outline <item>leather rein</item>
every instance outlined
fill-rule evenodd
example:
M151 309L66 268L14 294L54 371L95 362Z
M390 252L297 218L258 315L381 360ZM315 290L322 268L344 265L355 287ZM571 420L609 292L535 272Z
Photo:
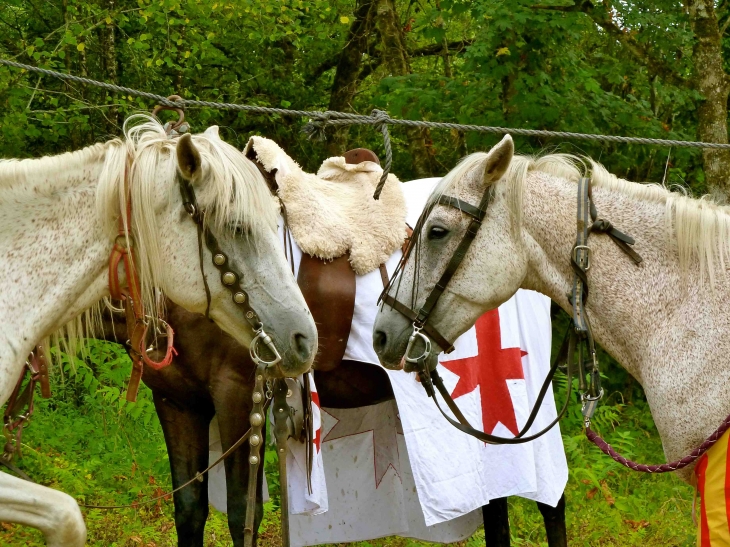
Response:
M380 299L414 323L405 354L405 360L416 368L428 396L432 398L440 412L454 427L488 444L519 444L531 441L543 435L555 426L566 412L572 393L574 371L578 374L584 420L587 429L603 392L600 386L600 374L591 327L585 308L588 292L587 272L590 267L591 248L587 246L588 236L591 232L605 233L638 265L643 260L631 247L635 240L613 227L610 222L599 218L591 194L590 178L580 178L578 186L577 238L571 253L571 264L574 276L570 301L573 308L573 323L566 334L557 356L543 384L525 425L514 438L496 436L476 429L470 424L451 397L435 367L432 371L427 362L432 353L431 338L449 353L454 345L428 323L435 306L466 255L485 217L491 197L491 187L485 191L478 206L471 205L455 197L443 195L421 214L408 247L395 273ZM396 278L417 246L427 218L436 205L456 208L471 219L466 231L442 275L418 311L405 305L389 294ZM558 368L563 368L567 374L567 393L564 405L554 420L537 433L526 435L536 418ZM444 412L435 394L435 389L439 392L456 419ZM424 343L424 349L420 355L411 355L418 339ZM574 358L577 349L578 361Z
M431 353L430 335L441 347L452 349L453 345L426 323L437 301L463 259L483 220L489 200L489 188L485 193L479 206L475 207L449 196L441 196L436 204L457 208L472 218L466 233L441 278L429 295L423 307L417 312L391 297L388 292L399 270L403 268L415 246L426 219L434 206L422 212L408 248L381 299L412 321L414 329L406 351L406 361L416 365L422 383L429 397L433 399L441 414L456 428L488 444L517 444L531 441L548 432L565 414L572 394L573 374L577 374L582 407L585 434L600 450L622 465L636 471L650 473L663 473L675 471L691 465L711 448L730 428L730 414L703 443L684 458L663 464L649 465L636 463L622 456L591 429L591 420L604 393L600 383L600 371L593 334L586 307L589 292L588 271L591 266L591 247L587 244L590 233L605 233L637 266L644 260L632 247L635 242L633 238L617 229L608 221L599 217L592 196L591 179L583 177L578 180L576 241L571 251L570 264L573 271L573 284L568 298L572 308L572 321L525 425L515 438L498 437L473 428L453 400L434 367L432 371L425 362ZM547 427L530 436L524 436L534 422L554 376L559 367L567 374L567 394L564 405L556 417ZM424 352L415 358L410 356L414 343L419 337L426 345ZM438 390L457 421L443 411L435 395L434 386Z

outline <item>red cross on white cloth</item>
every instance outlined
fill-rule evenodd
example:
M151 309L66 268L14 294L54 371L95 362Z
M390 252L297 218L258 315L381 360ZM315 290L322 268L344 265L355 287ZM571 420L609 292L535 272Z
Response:
M499 422L503 424L513 435L517 435L519 429L513 401L506 380L525 379L522 358L528 354L518 347L503 348L500 324L499 309L488 312L478 319L475 326L476 336L477 354L473 356L454 360L442 360L441 365L460 377L451 395L454 400L479 388L480 392L483 429L488 433L492 433Z

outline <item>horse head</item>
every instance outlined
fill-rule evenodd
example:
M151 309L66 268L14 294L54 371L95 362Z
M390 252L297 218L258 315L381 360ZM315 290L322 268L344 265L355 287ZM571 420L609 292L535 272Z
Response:
M501 179L510 166L514 150L513 142L508 135L488 153L478 153L468 156L439 182L420 217L402 262L384 294L386 298L378 313L374 326L373 343L382 364L388 368L402 368L402 360L408 347L410 358L419 355L429 359L433 365L439 352L449 350L450 343L468 330L485 311L498 307L517 291L527 269L527 255L521 241L513 235L509 199L509 187ZM425 335L417 336L423 327ZM434 345L433 352L426 348Z
M286 262L276 235L276 206L258 169L234 147L221 140L215 127L202 134L169 138L157 121L144 117L142 123L125 129L132 161L128 179L132 209L130 232L134 243L143 293L149 301L154 287L158 287L172 300L190 311L205 313L225 331L246 347L257 341L254 353L264 361L276 363L269 372L276 375L296 376L310 369L317 347L317 331L310 313Z

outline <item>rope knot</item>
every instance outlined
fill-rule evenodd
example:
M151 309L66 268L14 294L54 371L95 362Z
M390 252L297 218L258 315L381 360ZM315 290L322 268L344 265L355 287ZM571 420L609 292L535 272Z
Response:
M388 119L389 121L389 116L387 112L378 109L374 109L371 113L371 117L375 120L374 125L380 129L383 125L387 125Z
M613 227L610 221L605 219L599 218L594 221L591 230L594 231L603 233L604 232L609 232Z
M383 168L383 173L372 198L377 201L387 180L392 164L392 150L388 127L389 116L387 112L375 109L371 112L371 116L374 120L374 126L380 130L382 134L385 153L385 162Z
M326 140L326 129L330 122L333 113L329 111L319 112L313 115L313 119L303 126L302 131L309 139L317 141L322 141Z

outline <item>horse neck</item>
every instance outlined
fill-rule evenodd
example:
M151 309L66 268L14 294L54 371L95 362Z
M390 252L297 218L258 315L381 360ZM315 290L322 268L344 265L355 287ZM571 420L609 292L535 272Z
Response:
M36 343L59 328L107 294L106 263L113 240L113 234L106 233L97 215L95 206L97 185L104 161L104 154L89 154L87 161L74 161L67 167L44 159L27 165L28 169L13 181L0 181L0 255L5 258L0 263L0 278L4 280L3 289L0 293L0 316L13 319L3 324L0 340L0 404L7 398L7 376L17 378L25 358Z
M664 328L671 327L672 319L681 315L684 300L678 292L686 283L682 277L676 252L668 246L664 205L641 201L618 192L594 187L593 197L600 217L611 221L618 229L636 238L635 250L645 259L639 267L604 234L591 234L588 244L591 248L591 265L588 275L590 292L587 307L596 340L641 382L650 359L652 339ZM572 287L573 274L570 264L570 253L576 237L577 185L573 182L541 174L528 176L524 193L523 232L529 258L528 272L522 287L536 290L548 295L572 316L568 296ZM685 288L685 295L692 299L708 297L708 293Z

